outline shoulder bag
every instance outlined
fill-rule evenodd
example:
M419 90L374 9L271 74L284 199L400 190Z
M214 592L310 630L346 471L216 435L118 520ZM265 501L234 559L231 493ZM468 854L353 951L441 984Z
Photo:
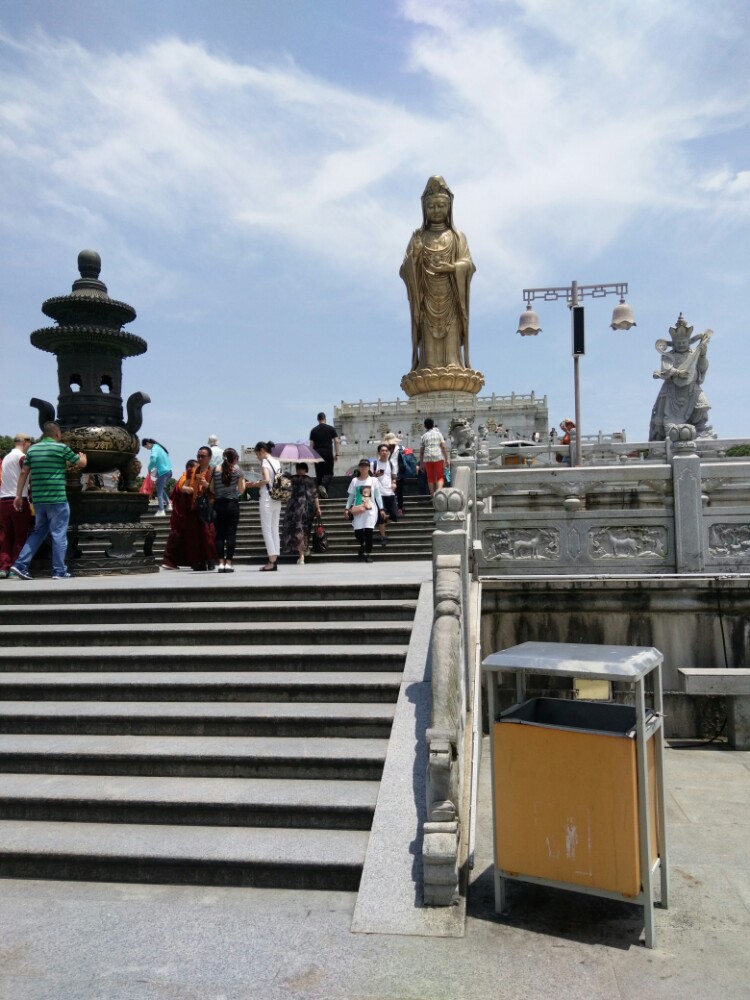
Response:
M216 513L209 497L207 489L196 499L196 510L199 517L205 524L210 525L216 520Z
M322 553L327 551L329 543L327 534L324 528L320 515L316 515L313 521L311 535L311 547L314 553Z

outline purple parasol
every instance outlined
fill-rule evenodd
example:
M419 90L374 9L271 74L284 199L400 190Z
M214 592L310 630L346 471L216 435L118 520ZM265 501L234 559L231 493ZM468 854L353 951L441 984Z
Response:
M299 462L303 461L313 463L321 462L325 460L313 449L307 445L302 443L282 443L274 445L272 451L272 455L282 461L293 462Z

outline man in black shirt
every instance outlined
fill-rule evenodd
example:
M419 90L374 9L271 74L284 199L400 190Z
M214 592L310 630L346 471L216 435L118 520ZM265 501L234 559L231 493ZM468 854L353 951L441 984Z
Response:
M327 424L325 413L321 412L317 415L318 424L310 430L310 445L325 461L315 463L316 481L319 494L324 498L328 495L325 486L333 478L334 466L334 459L339 459L339 437L335 427Z

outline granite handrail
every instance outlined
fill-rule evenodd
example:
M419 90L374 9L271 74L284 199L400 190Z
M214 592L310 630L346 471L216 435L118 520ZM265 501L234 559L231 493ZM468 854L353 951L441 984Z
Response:
M468 597L472 558L471 497L474 474L473 461L455 467L453 485L437 492L434 497L436 529L433 535L434 580L434 616L431 637L431 725L427 732L428 758L426 788L426 819L423 832L423 890L425 905L451 905L458 900L462 840L466 826L463 810L466 761L465 736L467 705L469 700Z

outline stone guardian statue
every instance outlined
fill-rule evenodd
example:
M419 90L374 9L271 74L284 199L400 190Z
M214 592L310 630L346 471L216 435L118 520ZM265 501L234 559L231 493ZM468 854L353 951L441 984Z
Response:
M674 327L670 328L671 341L660 339L655 345L661 356L661 368L653 373L653 377L663 382L652 411L648 440L666 440L672 428L679 428L686 425L694 428L696 437L713 438L717 437L708 423L709 403L703 391L702 385L708 368L707 347L712 335L710 328L700 335L692 336L693 326L688 326L681 313Z
M429 179L422 196L422 226L412 234L399 273L406 286L411 316L412 369L402 380L401 386L409 396L428 391L461 391L477 393L485 383L482 374L471 369L469 359L469 299L470 285L475 269L464 234L453 226L453 194L443 178L437 175Z

